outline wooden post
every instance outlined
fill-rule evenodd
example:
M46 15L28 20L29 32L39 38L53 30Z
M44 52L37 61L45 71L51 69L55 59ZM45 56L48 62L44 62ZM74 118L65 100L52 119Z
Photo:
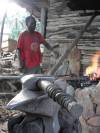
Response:
M77 35L76 39L73 41L69 48L65 50L64 54L60 57L58 61L54 66L48 73L48 75L51 75L55 73L55 72L59 67L62 63L65 58L69 58L68 57L71 51L78 43L80 39L83 34L93 21L94 19L98 14L99 13L95 12L90 19L86 24L84 28L80 31L79 35Z
M7 13L7 10L6 10L4 15L3 18L1 29L0 38L0 50L1 52L2 41L3 37L3 33L5 21Z
M41 8L41 33L45 38L46 33L46 29L47 19L47 9L45 8Z

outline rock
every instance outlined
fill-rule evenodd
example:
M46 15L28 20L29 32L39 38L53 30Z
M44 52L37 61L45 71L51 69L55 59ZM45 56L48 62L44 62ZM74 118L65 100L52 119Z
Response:
M97 105L96 111L96 115L100 115L100 105Z
M92 101L96 104L100 104L100 82L99 82L96 87L95 90L94 101Z
M94 115L93 106L93 104L89 95L88 89L86 88L82 90L77 90L75 94L77 102L83 106L83 111L82 115L85 120L86 120Z
M88 126L87 126L86 122L81 115L80 120L80 121L82 129L82 133L90 133L89 130Z
M8 133L7 124L7 122L1 123L0 121L0 133Z
M88 121L87 119L87 124L89 127L90 133L100 133L100 116L93 116L95 117L91 117Z

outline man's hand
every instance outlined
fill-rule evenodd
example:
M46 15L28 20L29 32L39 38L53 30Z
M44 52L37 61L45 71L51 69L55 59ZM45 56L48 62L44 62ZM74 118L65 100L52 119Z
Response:
M16 49L18 50L15 52L17 52L18 62L18 69L21 73L23 71L25 64L25 62L23 60L22 62L20 49Z
M17 69L20 71L18 72L23 72L24 69L22 68Z
M22 64L19 64L17 69L18 69L19 72L23 73L23 72L25 68L26 67Z

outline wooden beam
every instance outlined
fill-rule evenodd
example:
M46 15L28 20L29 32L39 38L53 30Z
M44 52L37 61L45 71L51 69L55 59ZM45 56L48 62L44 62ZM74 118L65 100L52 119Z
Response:
M3 33L5 21L7 14L7 9L4 14L2 24L1 28L0 41L0 50L1 52L2 41L3 37Z
M38 0L34 1L34 0L33 1L25 0L12 0L22 6L23 5L26 9L28 5L33 6L38 6L39 8L46 7L48 6L48 2L42 0Z
M47 21L47 9L45 8L41 8L41 33L45 38L46 33L46 29Z

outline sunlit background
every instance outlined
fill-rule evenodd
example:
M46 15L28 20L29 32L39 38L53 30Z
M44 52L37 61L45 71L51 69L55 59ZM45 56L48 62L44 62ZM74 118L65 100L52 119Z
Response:
M26 11L27 10L23 8L16 4L17 3L10 2L7 0L0 0L0 18L2 18L6 10L7 10L7 15L10 16L15 15L15 17L17 12L21 12L21 14L25 13Z
M25 21L25 17L30 14L29 13L26 9L21 7L15 3L10 1L11 0L0 0L0 39L2 40L1 43L1 48L3 49L7 47L8 45L8 40L11 39L17 41L18 39L19 34L26 29ZM3 35L2 32L2 28L3 30ZM3 24L4 21L4 26Z
M5 14L6 14L5 20L4 23L4 25L2 39L2 45L0 46L5 47L6 47L7 43L6 43L8 39L12 39L17 41L18 39L18 37L20 33L21 32L25 30L26 30L25 19L30 13L24 8L23 8L15 3L10 1L11 0L0 0L0 34L1 32L2 26ZM36 19L37 21L36 30L40 32L41 32L41 25L39 21L38 20L39 19Z

